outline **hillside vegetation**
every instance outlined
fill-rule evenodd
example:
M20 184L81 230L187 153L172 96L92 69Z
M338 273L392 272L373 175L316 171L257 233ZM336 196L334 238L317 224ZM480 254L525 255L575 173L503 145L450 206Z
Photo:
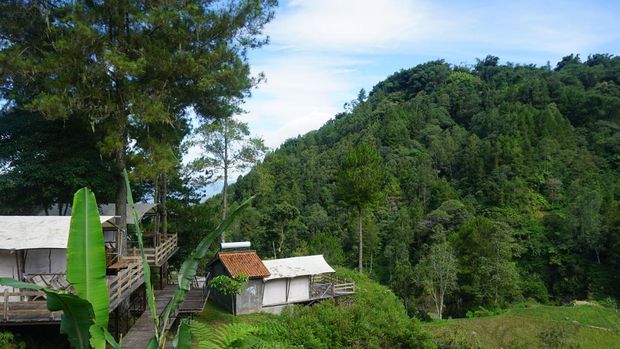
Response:
M234 316L213 305L208 305L204 312L192 320L194 346L198 348L209 348L213 347L226 348L311 348L315 349L350 348L434 348L431 337L421 330L418 322L409 318L406 313L401 301L387 288L355 272L339 269L338 274L356 282L357 294L351 299L340 299L338 304L332 300L326 301L308 307L296 306L288 309L279 316L264 313Z
M438 60L397 72L346 105L345 110L314 132L289 140L230 188L228 201L234 203L256 193L254 205L232 231L233 240L250 240L263 257L322 253L333 264L357 267L359 254L365 272L389 287L404 300L409 313L423 318L428 311L458 318L481 306L496 308L526 299L559 304L575 299L618 299L620 289L620 57L596 53L582 62L579 56L569 55L555 66L500 64L497 57L489 56L472 67L453 66ZM440 311L432 296L439 290L430 270L438 256L444 256L440 270L445 273L445 308ZM219 206L222 198L218 196L203 205L206 212Z

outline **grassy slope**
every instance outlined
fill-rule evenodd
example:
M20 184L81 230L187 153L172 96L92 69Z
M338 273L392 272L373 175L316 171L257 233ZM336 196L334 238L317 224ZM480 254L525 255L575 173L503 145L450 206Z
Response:
M537 336L542 330L556 326L565 326L576 333L573 338L574 342L579 343L583 349L596 348L620 348L620 314L615 310L595 305L563 306L554 306L535 305L523 308L513 308L500 315L470 319L456 319L439 321L423 326L429 331L437 336L458 332L464 335L472 343L476 342L485 347L492 348L508 347L514 343L519 343L528 347L539 347Z

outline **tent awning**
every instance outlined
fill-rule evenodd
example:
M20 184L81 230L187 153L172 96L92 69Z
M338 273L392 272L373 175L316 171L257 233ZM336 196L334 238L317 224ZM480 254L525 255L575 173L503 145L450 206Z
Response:
M138 215L138 219L141 220L145 214L153 214L156 212L156 208L157 204L151 203L136 203L135 205L136 211ZM100 214L107 216L114 216L116 204L101 204L100 207ZM129 205L127 205L126 213L127 215L127 224L134 225L133 214Z
M45 248L57 248L64 249L67 247L71 216L0 216L0 249L11 250L19 250ZM100 220L103 226L110 226L114 216L101 216Z
M271 260L263 260L263 262L269 271L271 275L265 278L265 280L269 280L283 278L290 278L300 276L314 275L335 272L335 270L327 263L322 255L314 255L312 256L307 256L295 257Z

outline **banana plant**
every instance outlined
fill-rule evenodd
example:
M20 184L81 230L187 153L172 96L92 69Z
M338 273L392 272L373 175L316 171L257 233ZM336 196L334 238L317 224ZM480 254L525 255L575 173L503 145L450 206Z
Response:
M142 234L137 213L131 192L128 175L124 170L125 181L127 189L127 199L131 209L136 229L136 233L139 247L143 262L145 265L145 281L147 284L147 301L151 310L151 315L154 326L154 335L146 349L165 348L168 323L170 315L174 313L185 299L187 294L191 288L191 283L197 272L200 261L204 258L213 242L217 240L234 220L251 202L254 197L249 198L238 207L213 231L205 236L185 260L182 264L178 276L178 284L172 299L166 306L163 311L161 317L158 317L156 312L155 299L150 282L150 277L147 277L148 264L144 255ZM187 323L182 321L179 327L173 343L174 347L180 349L191 349L191 331L190 327Z
M119 348L113 337L107 330L109 311L109 298L107 285L105 281L106 266L105 261L105 250L102 230L97 206L94 194L87 188L82 188L75 193L73 202L69 238L67 248L67 279L72 284L75 294L69 292L57 290L8 278L0 278L0 284L18 288L37 290L45 293L47 297L47 308L51 311L62 311L60 332L66 335L72 347L82 349L93 348L104 349L107 341L113 348Z

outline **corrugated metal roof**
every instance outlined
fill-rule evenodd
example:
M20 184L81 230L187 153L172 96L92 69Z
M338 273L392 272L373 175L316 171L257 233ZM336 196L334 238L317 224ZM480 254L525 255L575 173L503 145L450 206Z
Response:
M306 256L269 260L262 261L272 275L264 279L267 280L282 278L289 278L293 277L335 272L335 270L327 263L322 255L315 255L311 256Z
M67 246L71 216L0 216L0 249L17 250L43 248L60 248L65 249ZM113 219L115 217L107 216L101 216L100 221L104 223Z
M250 278L263 277L269 276L271 274L255 251L238 251L236 252L220 252L216 258L220 260L231 275L231 276L235 277L240 274L244 274Z

